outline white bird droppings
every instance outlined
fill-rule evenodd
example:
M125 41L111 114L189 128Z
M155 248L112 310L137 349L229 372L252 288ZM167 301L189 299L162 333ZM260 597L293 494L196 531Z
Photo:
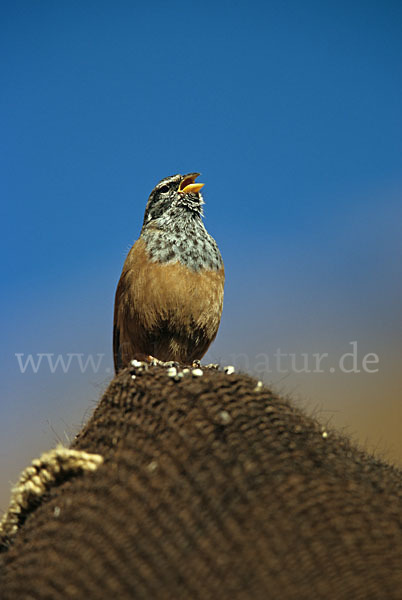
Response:
M176 367L172 366L167 369L167 375L170 377L175 377L177 375L177 371Z
M225 366L224 369L225 374L229 375L234 373L235 371L235 367L231 365L227 365L229 366Z
M135 368L138 368L144 366L145 363L142 362L135 359L133 359L130 364Z
M226 425L232 421L232 418L228 411L224 410L219 413L219 416L222 423Z

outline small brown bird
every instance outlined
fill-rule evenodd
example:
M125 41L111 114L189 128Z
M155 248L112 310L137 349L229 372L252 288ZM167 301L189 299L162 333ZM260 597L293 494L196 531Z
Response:
M215 241L207 232L202 220L204 203L200 190L204 184L194 182L199 173L191 173L187 175L174 175L161 180L149 196L140 237L134 244L126 258L116 292L114 314L113 344L115 369L116 373L134 359L143 360L151 356L163 361L174 361L189 364L202 358L216 336L220 322L223 304L224 272L222 257Z

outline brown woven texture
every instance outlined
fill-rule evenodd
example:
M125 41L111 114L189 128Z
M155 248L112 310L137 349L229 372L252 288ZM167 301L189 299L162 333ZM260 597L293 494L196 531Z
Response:
M154 367L132 379L128 369L120 373L109 387L88 423L71 447L102 455L106 461L95 472L73 477L53 488L27 517L10 548L0 556L0 586L2 600L13 599L198 599L381 599L402 598L402 492L400 471L358 450L347 439L331 431L325 437L322 426L289 403L268 390L255 391L256 381L249 376L210 371L197 378L187 375L176 383L162 367Z

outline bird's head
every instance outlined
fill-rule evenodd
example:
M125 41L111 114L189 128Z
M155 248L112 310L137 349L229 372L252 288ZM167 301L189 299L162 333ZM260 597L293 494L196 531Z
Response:
M200 191L204 184L200 183L195 183L195 179L199 176L199 173L192 173L185 175L178 174L163 179L157 184L150 194L146 207L143 226L154 220L162 218L165 216L174 217L175 213L179 214L185 212L191 213L195 215L202 216L202 206L204 202Z

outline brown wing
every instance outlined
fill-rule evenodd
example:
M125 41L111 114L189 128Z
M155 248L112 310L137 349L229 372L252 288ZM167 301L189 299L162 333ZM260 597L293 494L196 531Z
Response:
M113 350L114 366L116 375L123 367L120 340L120 329L118 316L121 297L122 284L121 283L121 277L116 290L114 310L113 335Z

